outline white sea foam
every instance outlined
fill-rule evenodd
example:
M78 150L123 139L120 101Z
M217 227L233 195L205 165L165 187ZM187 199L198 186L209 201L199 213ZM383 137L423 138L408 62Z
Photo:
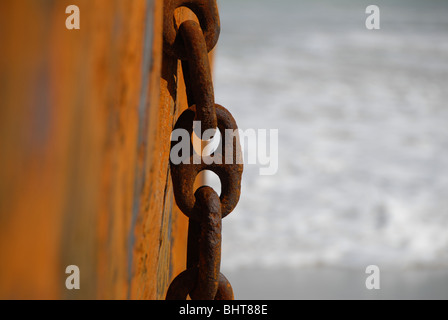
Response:
M279 170L275 176L260 176L257 166L246 166L240 203L234 212L225 219L223 225L223 269L257 266L268 267L289 266L293 267L322 265L352 267L373 264L402 268L418 266L448 266L448 32L448 3L426 0L424 5L409 1L394 2L378 1L382 16L381 30L367 31L364 25L366 2L339 2L227 0L219 2L222 25L222 31L216 56L215 85L216 101L231 110L242 130L249 128L279 129Z

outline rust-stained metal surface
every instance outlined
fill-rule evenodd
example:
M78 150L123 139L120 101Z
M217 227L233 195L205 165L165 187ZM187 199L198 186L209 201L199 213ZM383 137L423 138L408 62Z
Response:
M169 168L170 134L177 118L187 107L181 64L176 58L163 53L163 0L77 0L81 19L80 30L65 29L66 7L75 3L69 0L47 1L26 0L14 1L0 1L0 38L2 42L0 53L0 193L0 298L41 299L160 299L165 297L168 283L186 267L187 219L177 208L173 198ZM81 290L66 290L65 285L65 267L72 264L78 265L81 273ZM191 19L191 13L181 8L175 14L175 20Z

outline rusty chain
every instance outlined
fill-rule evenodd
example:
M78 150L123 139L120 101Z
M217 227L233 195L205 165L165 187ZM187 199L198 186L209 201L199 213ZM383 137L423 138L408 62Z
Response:
M164 3L163 39L164 43L164 51L177 58L183 60L187 60L187 49L183 46L182 39L178 35L174 14L175 9L182 7L186 7L195 13L199 21L206 44L207 52L211 51L218 41L220 30L220 25L218 9L216 2L216 0L165 0Z
M187 254L187 269L178 275L169 286L166 296L166 300L191 298L197 300L233 300L233 290L228 280L220 273L221 253L221 240L222 219L234 209L239 200L243 167L241 159L241 151L238 135L227 137L224 130L231 129L234 133L238 128L234 119L228 110L215 103L213 86L208 57L208 53L217 44L220 28L218 11L216 0L166 0L164 10L164 52L182 61L189 108L179 116L174 128L187 130L190 136L193 134L193 121L201 121L201 134L208 129L218 129L221 135L220 147L212 155L222 161L204 161L204 156L200 156L200 163L193 161L194 151L190 140L190 151L179 164L170 163L175 201L180 209L189 219ZM203 186L194 192L194 183L197 176L203 169L215 172L220 179L222 191L220 197L210 186ZM174 16L174 10L182 6L189 7L196 15L200 23L190 20L182 22L177 31ZM226 154L229 149L232 153Z

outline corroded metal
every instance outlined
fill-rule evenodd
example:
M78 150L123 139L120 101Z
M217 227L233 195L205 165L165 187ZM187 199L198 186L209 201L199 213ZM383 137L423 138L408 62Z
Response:
M179 274L172 282L167 292L166 300L185 300L194 287L196 282L198 272L197 268L191 268L193 269L188 269ZM218 288L214 300L234 300L234 295L232 287L230 283L224 275L220 272L218 280Z
M195 21L187 20L180 25L179 29L179 33L182 37L187 54L188 74L183 74L186 78L187 93L189 93L189 101L193 100L196 105L196 120L201 122L201 134L208 129L216 129L217 123L214 105L215 104L212 78L210 69L210 65L205 40L201 28Z
M195 193L196 200L199 204L200 218L201 219L199 236L196 240L199 254L197 256L198 276L195 288L190 294L191 298L196 300L213 299L218 289L218 279L220 271L221 253L221 234L222 224L220 200L216 192L211 187L205 186L198 189ZM191 223L196 223L193 219Z
M217 293L215 296L214 300L234 300L234 296L233 289L230 283L226 277L221 273L220 272L219 279L219 283Z
M236 122L228 111L220 105L215 105L218 122L218 128L221 133L221 141L220 145L213 155L217 163L205 162L204 157L199 157L200 163L194 163L194 150L190 140L190 154L185 155L180 164L171 164L173 187L176 203L183 213L190 217L189 223L187 262L187 270L179 275L171 284L167 294L167 299L184 299L189 294L192 299L200 300L207 299L228 300L233 298L233 291L231 285L220 272L221 250L221 220L234 209L239 199L243 166ZM201 170L210 170L214 172L220 177L222 189L220 198L211 187L205 186L200 188L193 194L195 177ZM190 137L193 132L193 122L195 114L195 105L182 113L174 128L188 130ZM225 129L230 129L235 136L226 136ZM232 151L232 155L226 155L228 151Z
M188 8L194 12L199 20L200 26L203 31L203 35L206 44L207 52L211 51L217 43L220 32L220 25L218 9L216 0L165 0L164 3L163 39L164 43L164 51L177 58L183 60L187 59L187 52L182 39L177 31L174 13L175 9L183 6Z
M175 200L180 209L189 219L187 258L187 269L173 280L167 292L166 299L186 299L188 295L194 300L233 300L233 290L229 282L220 272L222 219L232 211L239 200L243 167L242 157L237 124L228 110L214 102L214 93L208 57L208 53L215 44L219 33L219 19L215 0L169 0L165 2L164 31L164 46L166 51L182 60L186 89L190 107L181 114L176 123L174 129L189 132L188 152L182 152L181 159L175 163L169 159ZM193 132L194 121L201 121L200 137L208 129L218 129L220 134L220 145L209 155L202 154L202 150L195 151L191 139L197 132ZM221 182L221 193L220 197L210 186L203 186L194 193L194 185L197 175L204 170L210 170L217 174ZM191 20L182 22L177 33L174 29L174 10L180 6L189 7L198 16L199 24ZM173 141L171 146L172 150L177 143Z
M212 300L217 294L219 283L221 252L221 229L222 223L219 197L211 187L203 186L196 191L195 196L200 205L198 208L201 222L190 219L188 242L187 265L187 270L197 270L189 276L195 278L194 284L189 284L189 289L188 293L193 300ZM183 283L188 280L183 279L185 280L177 280ZM181 277L187 277L186 275Z
M220 194L222 216L223 218L229 214L235 207L239 201L243 168L242 155L238 132L238 128L234 119L228 110L216 103L215 107L218 124L218 128L221 134L221 141L220 145L213 155L215 160L212 164L207 164L211 158L204 157L200 157L200 163L195 163L197 156L190 141L190 154L184 154L181 163L176 165L171 162L171 172L176 203L183 213L189 217L197 220L193 213L196 203L194 195L194 183L197 175L200 171L209 170L217 174L221 182L221 196ZM193 123L195 116L195 106L192 106L181 114L174 128L175 129L186 129L191 136L193 130ZM226 129L232 131L234 135L226 135ZM177 142L172 142L173 147Z

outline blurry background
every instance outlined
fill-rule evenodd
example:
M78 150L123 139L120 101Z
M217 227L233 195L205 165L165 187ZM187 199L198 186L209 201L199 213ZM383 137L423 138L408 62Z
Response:
M215 74L216 101L231 110L242 130L250 128L279 129L279 170L275 176L260 176L258 165L245 165L241 200L235 211L224 220L222 271L230 279L238 299L352 298L448 298L448 89L448 1L376 1L220 0L219 4L222 30L216 55ZM381 290L367 290L365 268L373 263L381 268ZM381 11L381 30L367 30L365 8L371 4L377 4Z

